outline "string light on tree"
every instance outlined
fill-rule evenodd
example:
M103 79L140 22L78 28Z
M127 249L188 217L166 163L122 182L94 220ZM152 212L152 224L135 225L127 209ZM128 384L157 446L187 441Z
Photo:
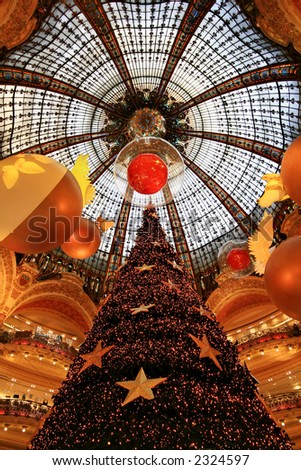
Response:
M125 269L121 270L107 302L102 308L68 372L67 378L54 398L54 409L32 441L32 449L175 449L291 449L289 438L272 418L257 395L256 384L246 367L241 365L235 345L228 340L224 331L208 311L208 316L199 295L191 287L191 278L186 269L180 270L172 268L173 260L180 266L182 261L167 241L158 218L152 216L154 208L144 210L142 227L137 232L136 244L132 249ZM107 345L115 345L103 359L102 367L96 367L91 359L94 351L100 341ZM156 265L149 271L140 274L135 267ZM84 358L92 363L81 374Z

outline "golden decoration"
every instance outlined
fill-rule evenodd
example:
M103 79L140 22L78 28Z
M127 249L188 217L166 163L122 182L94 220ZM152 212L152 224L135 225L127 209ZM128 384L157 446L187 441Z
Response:
M135 308L131 308L130 310L133 316L141 312L148 312L151 307L155 307L156 306L155 304L151 304L147 305L141 304L139 307Z
M105 348L102 348L102 341L100 341L96 347L93 352L82 355L81 357L86 360L85 364L82 367L79 372L80 375L84 370L93 365L95 365L100 368L102 368L102 357L110 351L114 346L114 345L109 346Z
M115 222L114 220L109 220L105 219L100 216L96 219L96 222L101 231L104 232L108 230L109 229L114 226Z
M171 265L172 265L173 268L182 272L183 272L183 266L177 264L176 261L171 261L167 260L167 262Z
M149 265L143 264L143 265L139 267L135 267L134 269L140 272L148 271L152 271L153 267L155 267L155 265Z
M264 274L266 264L268 260L272 250L270 247L272 243L274 235L273 224L273 216L265 212L256 232L248 239L248 245L250 254L255 257L255 271L260 274Z
M258 203L262 208L266 208L275 202L284 200L289 198L289 196L286 192L283 185L282 179L280 174L266 174L261 178L267 182L264 193L258 201Z
M214 321L214 319L209 312L205 310L202 306L198 307L194 306L192 308L197 311L197 312L201 314L199 315L205 316L212 321Z
M180 285L179 284L175 284L170 280L168 279L167 283L166 281L161 281L161 283L169 288L169 291L174 290L178 293L181 293L181 290L179 289Z
M159 247L163 244L157 241L154 242L152 242L150 243L154 246L158 246Z
M148 400L154 399L154 395L151 389L167 380L167 378L161 378L147 379L143 368L141 368L135 380L133 381L116 382L117 385L129 390L129 392L126 397L122 405L123 406L133 401L139 397L142 397Z
M14 187L19 177L19 172L27 174L33 174L44 173L45 171L41 166L34 162L30 161L26 161L26 159L20 156L13 165L6 165L2 167L3 173L3 181L7 189Z
M188 335L192 338L192 339L201 349L200 356L198 357L203 358L207 357L211 359L212 359L215 364L221 371L223 370L216 356L221 354L221 353L212 347L209 342L206 336L207 335L203 335L202 340L198 338L191 334Z
M91 183L91 181L88 175L89 175L90 170L88 162L88 155L84 155L80 154L76 160L75 164L71 171L73 175L76 179L81 189L83 201L84 206L91 203L94 199L95 195L95 189Z

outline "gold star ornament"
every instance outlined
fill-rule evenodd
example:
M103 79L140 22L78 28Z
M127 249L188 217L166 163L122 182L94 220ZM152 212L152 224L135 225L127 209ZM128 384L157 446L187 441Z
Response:
M208 341L206 335L203 335L202 340L201 340L190 333L189 335L192 339L201 349L199 358L203 358L207 357L210 358L221 371L223 370L216 356L221 354L221 353L212 347Z
M176 261L171 261L167 260L167 261L173 268L174 269L178 270L182 272L183 270L183 266L177 264Z
M135 267L134 269L140 272L149 271L151 271L155 265L149 265L143 264L143 265L139 267Z
M155 241L150 243L154 246L155 246L159 247L163 244L157 241Z
M202 306L198 307L193 306L192 308L195 310L201 314L199 315L205 316L212 321L214 321L214 319L209 312L205 310Z
M106 304L109 300L111 296L111 294L108 295L108 296L101 299L99 303L98 308L101 310Z
M140 306L135 308L131 308L130 310L133 316L141 312L148 312L151 307L155 307L155 304L151 304L147 305L141 304Z
M114 346L114 345L109 346L105 348L102 348L102 342L100 341L96 347L93 352L85 354L81 356L86 361L82 368L80 369L79 374L81 374L84 370L93 365L98 366L96 367L102 368L102 357L110 351Z
M179 284L175 284L170 280L168 279L167 283L166 281L161 281L161 283L169 288L169 291L174 290L178 293L181 293L181 290L179 289L180 285Z
M141 368L135 380L133 381L116 382L117 385L129 390L129 392L121 406L124 406L133 401L139 397L142 397L148 400L154 399L154 395L151 389L167 380L167 378L161 378L147 379L143 368Z
M114 272L116 273L122 270L128 263L128 261L126 261Z

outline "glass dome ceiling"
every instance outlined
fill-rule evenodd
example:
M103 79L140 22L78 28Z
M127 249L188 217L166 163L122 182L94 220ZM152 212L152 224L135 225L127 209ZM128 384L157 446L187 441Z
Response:
M130 139L127 125L138 108L158 109L166 121L166 138L181 151L186 166L184 187L173 202L158 209L162 224L169 239L196 276L215 265L218 250L227 240L248 237L263 213L256 202L265 188L261 178L263 174L277 171L285 148L300 132L298 121L300 101L300 61L295 60L284 50L267 40L256 30L235 1L132 1L70 0L65 3L54 2L51 12L28 42L7 54L1 65L2 123L1 159L17 153L42 153L56 159L71 169L79 154L88 154L92 180L97 190L95 201L84 209L84 215L93 219L99 216L115 220L115 227L104 234L98 253L83 262L104 275L117 269L131 248L142 217L142 209L124 202L114 183L113 168L116 155Z

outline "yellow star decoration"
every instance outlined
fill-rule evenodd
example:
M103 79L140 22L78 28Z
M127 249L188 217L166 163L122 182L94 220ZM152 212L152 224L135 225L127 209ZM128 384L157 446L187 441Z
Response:
M273 203L278 201L282 201L289 198L289 195L287 194L283 185L282 179L280 174L266 174L262 176L263 180L267 182L264 193L261 198L257 201L259 205L263 208L267 208Z
M80 154L77 158L73 167L71 171L73 175L76 179L80 187L82 193L83 201L83 205L90 204L93 200L95 196L95 189L90 180L89 175L90 170L88 160L88 155L84 155Z
M151 212L150 215L152 217L158 219L159 216L157 216L159 215L154 212Z
M172 265L173 268L178 270L182 272L183 270L183 266L178 265L176 262L177 261L171 261L167 260L167 262L171 265Z
M151 400L155 398L153 394L152 389L153 388L167 380L167 377L163 378L147 379L143 368L141 368L135 380L133 381L116 382L116 384L130 391L129 392L126 397L122 405L123 406L127 405L127 404L141 396L146 399Z
M100 216L99 216L96 220L98 226L103 233L109 229L114 226L115 222L114 220L109 220L105 219Z
M113 348L114 348L114 345L109 346L105 348L102 348L102 342L100 341L96 347L93 352L82 355L81 357L86 360L86 361L82 368L80 369L79 374L81 374L84 370L93 365L95 365L98 367L102 368L102 357L106 354Z
M156 246L160 247L162 244L160 242L156 241L154 242L150 242L154 245L152 246Z
M221 354L221 353L212 347L208 341L206 335L203 335L202 340L198 338L191 334L188 335L192 338L192 339L201 349L200 356L198 357L203 358L207 357L211 359L212 359L215 364L221 371L223 370L219 362L216 357L217 355Z
M149 265L143 264L143 265L139 267L135 267L134 269L140 271L138 272L151 271L154 266L155 268L155 265Z
M128 262L126 261L114 272L116 273L120 271L126 266Z
M213 321L214 321L214 319L209 312L204 309L204 308L200 306L201 307L197 307L193 306L192 308L198 312L202 315L206 316L209 319Z
M135 315L141 312L148 312L151 307L155 307L155 304L151 304L147 305L141 304L140 306L136 308L130 308L132 315Z
M109 300L111 296L111 294L108 295L108 296L101 299L99 303L98 308L101 310L106 304Z
M168 282L165 281L161 281L162 284L167 286L171 292L171 290L175 290L178 294L179 293L182 291L179 289L180 285L179 284L175 284L170 280L168 278Z

